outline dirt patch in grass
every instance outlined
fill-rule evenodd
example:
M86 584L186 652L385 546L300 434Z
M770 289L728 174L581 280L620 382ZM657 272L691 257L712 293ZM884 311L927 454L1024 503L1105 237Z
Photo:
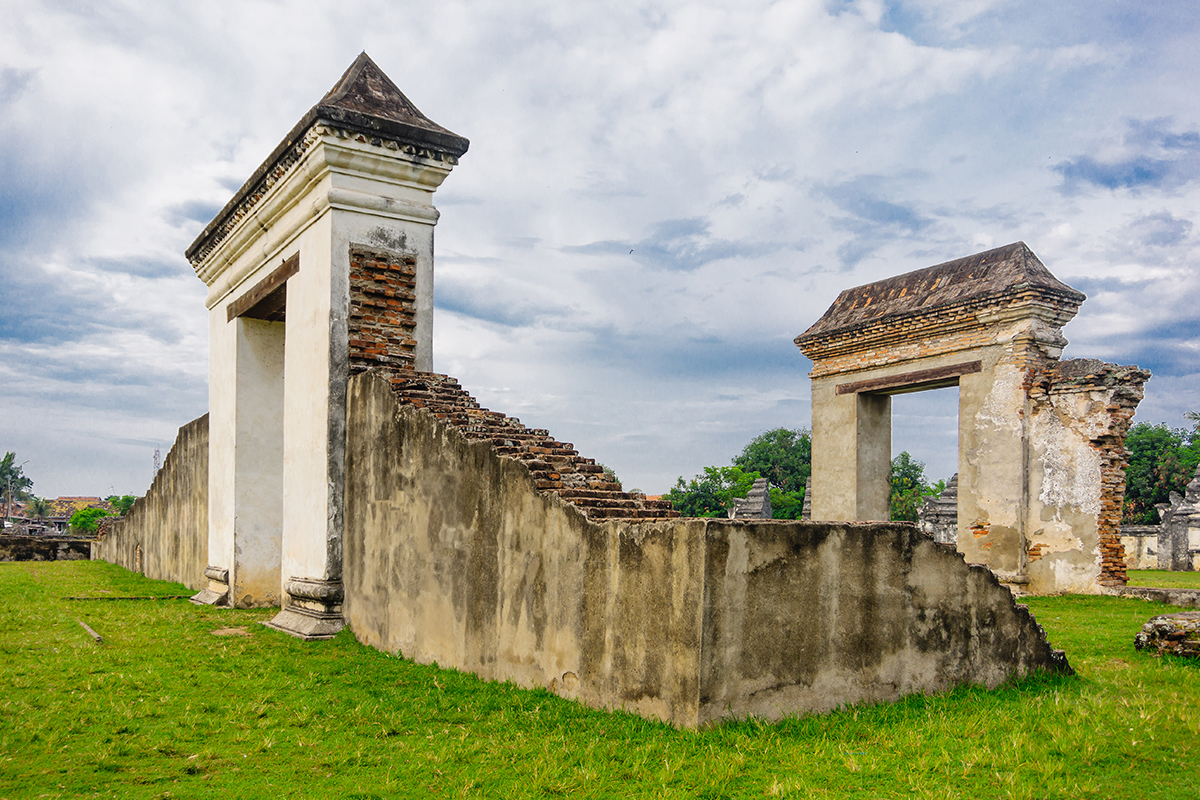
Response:
M212 636L251 636L250 632L245 626L238 626L234 627L229 627L219 628L211 631Z

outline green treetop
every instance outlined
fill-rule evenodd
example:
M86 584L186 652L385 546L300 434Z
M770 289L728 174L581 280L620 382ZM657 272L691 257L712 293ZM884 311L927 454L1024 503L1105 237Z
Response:
M69 520L69 526L73 532L84 534L93 534L97 531L100 519L104 517L113 516L108 510L101 508L87 508L76 511Z
M105 498L105 502L112 506L116 514L124 517L139 497L131 495L120 496L112 495Z

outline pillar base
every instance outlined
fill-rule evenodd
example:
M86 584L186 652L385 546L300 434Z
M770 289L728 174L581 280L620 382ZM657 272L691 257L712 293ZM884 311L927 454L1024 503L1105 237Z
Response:
M306 641L330 639L345 627L342 611L343 588L341 582L306 578L291 578L285 585L285 606L273 619L262 624Z
M209 581L208 586L190 598L190 602L198 605L229 606L228 570L213 566L208 566L204 573Z

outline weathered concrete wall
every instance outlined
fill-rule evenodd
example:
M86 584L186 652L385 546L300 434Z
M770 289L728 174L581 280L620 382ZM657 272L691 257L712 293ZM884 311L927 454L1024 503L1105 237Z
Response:
M206 584L204 573L208 555L208 414L180 427L176 441L146 494L135 503L126 516L115 522L101 538L92 544L92 558L117 564L155 579L177 581L195 590Z
M702 522L637 525L596 524L553 494L537 494L529 470L519 462L497 456L489 443L472 441L422 410L398 405L388 384L371 374L353 377L349 390L344 613L348 624L362 642L418 660L469 670L489 679L509 679L526 686L542 685L597 706L618 705L683 724L695 724L701 621Z
M910 693L942 691L964 683L995 687L1010 676L1055 667L1052 652L1039 625L985 567L965 565L961 555L939 545L908 523L730 523L710 522L705 532L704 621L700 722L750 714L773 718L789 712L830 710L846 703L889 701Z
M1154 525L1137 526L1131 525L1122 525L1120 529L1120 541L1123 549L1126 569L1131 570L1153 570L1160 569L1158 556L1159 546L1160 526Z
M386 381L369 374L352 378L348 396L345 597L346 621L360 641L386 651L528 686L542 686L597 707L621 707L688 727L746 713L772 718L854 702L890 700L915 691L939 691L964 682L994 686L1010 675L1069 668L1053 654L1036 622L984 568L971 566L909 525L715 520L593 521L552 493L539 493L528 468L418 409L398 405Z
M38 536L20 536L0 535L0 562L27 561L84 560L90 557L91 540L70 538Z

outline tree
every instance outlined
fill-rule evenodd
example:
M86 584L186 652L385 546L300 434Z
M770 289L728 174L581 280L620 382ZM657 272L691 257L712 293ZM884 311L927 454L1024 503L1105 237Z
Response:
M88 534L97 532L99 521L102 517L113 516L112 513L102 508L87 508L76 511L71 517L69 521L70 528L75 532Z
M50 501L46 498L30 495L26 507L26 515L34 518L40 523L45 517L50 515L53 509Z
M1168 502L1171 491L1183 493L1200 463L1200 430L1171 429L1164 424L1138 423L1129 430L1125 442L1128 459L1126 470L1126 487L1123 520L1126 524L1155 524L1161 521L1155 505ZM1185 415L1190 421L1200 416L1192 411Z
M759 435L746 445L731 467L706 467L703 474L686 481L680 476L675 486L665 496L683 516L700 517L724 516L734 506L733 500L747 496L755 480L763 476L769 481L772 512L775 519L798 519L802 517L805 484L811 473L811 435L807 429L776 428ZM926 496L945 489L944 480L932 488L925 479L923 462L914 460L906 450L891 461L891 519L915 521Z
M732 461L745 472L757 472L763 477L767 478L771 485L785 492L803 492L807 479L811 474L811 435L807 429L776 428L759 435L744 447L741 454Z
M744 447L741 454L734 459L734 464L747 473L754 472L767 479L771 485L770 494L773 516L777 519L799 519L802 515L805 485L811 473L811 436L808 429L777 428L759 435Z
M786 492L774 487L770 487L770 497L773 519L801 519L803 514L804 496L803 488L799 491Z
M891 519L895 521L916 521L918 512L926 497L933 493L933 488L927 483L924 472L925 464L914 459L907 451L903 451L891 461L891 481L890 504Z
M29 495L29 491L32 487L32 480L23 474L22 468L23 464L16 464L16 453L7 451L0 461L0 491L5 503L5 515L9 514L11 510L11 503L15 500L25 500Z
M676 484L665 497L684 517L712 517L725 516L732 507L734 499L746 497L755 482L761 476L756 472L745 472L738 466L723 467L704 467L704 475L698 475L689 481L679 477Z
M138 497L131 495L120 496L112 495L105 498L105 502L109 503L113 508L117 515L125 516L136 501Z

